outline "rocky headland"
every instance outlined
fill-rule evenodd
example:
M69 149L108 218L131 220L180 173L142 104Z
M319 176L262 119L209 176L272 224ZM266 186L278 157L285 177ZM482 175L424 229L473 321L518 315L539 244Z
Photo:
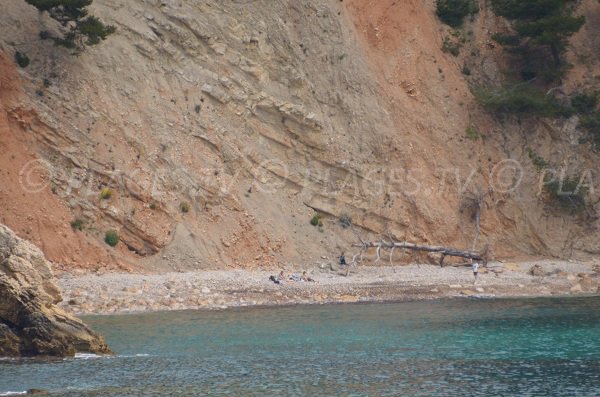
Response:
M75 317L66 313L57 305L62 299L61 294L48 262L37 247L17 237L10 229L0 224L0 356L16 357L21 356L72 356L78 352L105 354L111 353L104 339Z

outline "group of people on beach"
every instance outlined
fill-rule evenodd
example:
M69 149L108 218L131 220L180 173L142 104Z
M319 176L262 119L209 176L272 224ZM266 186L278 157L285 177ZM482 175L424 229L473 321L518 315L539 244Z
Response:
M300 276L298 273L294 273L287 277L282 269L278 276L270 275L269 280L276 284L281 284L287 282L315 282L315 280L308 276L305 270Z

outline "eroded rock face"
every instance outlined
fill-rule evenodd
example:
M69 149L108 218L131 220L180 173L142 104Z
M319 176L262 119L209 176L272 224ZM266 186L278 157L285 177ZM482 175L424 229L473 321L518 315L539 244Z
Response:
M96 334L82 322L56 306L62 299L59 289L55 283L49 264L39 249L30 243L19 238L8 228L0 224L0 356L71 356L78 352L105 354L112 353L103 338Z

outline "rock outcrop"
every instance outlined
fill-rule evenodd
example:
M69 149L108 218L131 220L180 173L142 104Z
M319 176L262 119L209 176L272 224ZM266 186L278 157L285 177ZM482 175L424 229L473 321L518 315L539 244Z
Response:
M66 313L55 305L62 300L59 288L55 284L49 264L38 248L16 236L10 229L0 224L0 356L71 356L78 352L105 354L112 353L103 339L78 319Z

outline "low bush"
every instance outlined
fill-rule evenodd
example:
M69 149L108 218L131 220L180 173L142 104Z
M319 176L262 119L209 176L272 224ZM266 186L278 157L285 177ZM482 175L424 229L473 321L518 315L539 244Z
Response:
M478 131L475 127L471 126L470 126L466 128L465 133L466 138L472 140L477 140L480 136L479 132Z
M600 144L600 111L596 111L592 113L581 117L579 122L579 126L587 130L596 144Z
M584 93L580 94L574 95L571 101L573 109L581 114L585 114L593 112L596 107L598 103L598 93Z
M437 0L436 5L436 14L440 19L443 22L452 27L458 27L462 25L465 17L467 16L476 14L479 9L476 0Z
M187 213L189 212L191 208L190 209L190 204L186 202L182 202L180 205L180 209L182 213Z
M83 230L84 222L82 219L77 218L72 221L71 221L70 225L73 230L79 230L79 231Z
M113 190L109 188L105 187L107 188L102 188L100 193L100 197L102 200L106 200L110 199L113 195Z
M105 232L105 238L104 240L109 246L114 247L118 244L119 240L119 236L117 232L118 231L112 230Z
M452 54L455 57L459 55L460 53L461 44L457 42L453 41L447 36L443 38L442 50L443 52Z
M496 89L475 88L473 92L477 100L483 107L492 112L499 114L524 114L535 115L549 117L567 117L573 114L572 109L560 105L556 99L552 96L548 96L534 87L527 85L521 85L508 88Z
M17 63L21 68L25 68L30 64L30 60L28 56L25 54L18 51L15 54L15 60Z
M317 226L322 227L323 225L320 214L315 214L311 219L310 223L311 225L316 227Z
M347 228L351 226L352 226L352 218L347 214L342 214L339 219L340 224L343 228Z
M581 185L579 176L572 176L557 180L553 180L545 183L545 189L551 202L552 203L557 205L561 208L569 211L573 213L578 213L584 210L586 206L585 197L587 193L587 188Z
M533 164L539 172L540 171L541 171L548 167L548 163L545 159L540 156L532 149L528 147L526 150L530 159L531 159Z

